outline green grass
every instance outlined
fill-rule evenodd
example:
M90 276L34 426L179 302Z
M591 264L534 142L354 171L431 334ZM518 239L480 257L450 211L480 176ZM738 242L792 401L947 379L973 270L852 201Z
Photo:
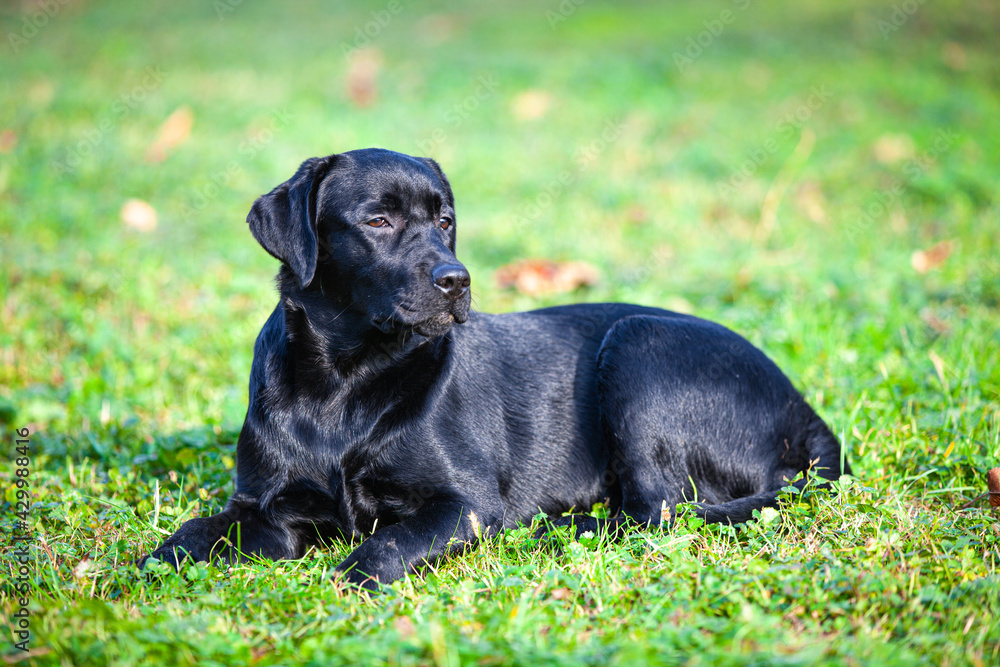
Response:
M4 491L1 607L14 622L15 428L31 428L31 656L33 664L633 664L998 664L1000 660L1000 524L982 500L986 469L1000 464L1000 203L1000 66L994 47L1000 12L988 1L925 3L890 33L893 6L859 2L586 3L550 27L559 3L401 3L371 42L383 54L376 104L358 109L346 95L344 46L378 13L396 4L240 3L219 17L216 3L70 2L14 50L36 3L6 3L0 10L4 73L0 87L0 207L0 420L10 463L0 467ZM243 418L253 338L275 303L275 262L255 244L243 221L252 199L287 178L303 158L367 146L433 154L451 177L458 201L459 256L472 269L477 309L496 312L580 300L624 300L685 310L726 324L759 345L783 367L844 442L855 473L834 496L818 491L787 497L782 515L739 528L705 527L684 518L668 530L630 533L621 544L588 539L551 552L534 545L527 528L509 532L369 600L330 578L349 545L310 553L304 560L218 569L201 565L147 584L131 564L187 518L219 510L232 488L234 445ZM491 272L511 260L535 256L591 262L603 279L589 291L536 299L495 288ZM186 104L195 116L191 137L160 165L142 159L158 127L172 111ZM160 217L153 233L125 229L118 211L133 196L152 203ZM733 20L684 68L674 61L727 8ZM946 240L954 244L947 260L923 274L913 269L912 254ZM551 95L547 113L524 121L513 112L520 95L530 89ZM5 658L24 657L8 642Z

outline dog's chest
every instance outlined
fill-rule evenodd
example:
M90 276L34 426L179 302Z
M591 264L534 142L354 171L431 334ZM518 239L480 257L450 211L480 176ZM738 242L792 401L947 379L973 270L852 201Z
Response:
M362 452L346 455L341 462L340 471L345 500L351 515L354 530L362 534L369 534L376 529L391 525L413 514L434 496L435 490L431 486L409 483L402 478L401 471L378 461L376 456Z

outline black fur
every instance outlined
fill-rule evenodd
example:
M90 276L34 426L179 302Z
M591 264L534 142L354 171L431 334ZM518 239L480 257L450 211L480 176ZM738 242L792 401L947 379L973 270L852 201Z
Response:
M375 148L306 161L289 181L255 201L247 220L257 241L284 263L279 274L280 302L257 338L249 386L249 408L239 440L236 492L220 515L188 521L150 556L177 564L180 557L238 559L241 552L276 559L301 557L309 546L330 538L364 538L340 568L351 581L371 586L387 582L495 531L529 521L539 510L555 517L567 511L584 511L607 497L612 503L612 529L628 519L641 524L660 522L662 507L693 500L706 520L738 523L751 519L753 510L775 505L776 491L804 470L833 480L841 474L840 444L779 369L748 342L718 324L658 309L622 304L584 304L502 315L469 312L468 274L455 257L454 201L449 183L435 162ZM603 527L595 518L557 518L557 523L574 522L578 533Z

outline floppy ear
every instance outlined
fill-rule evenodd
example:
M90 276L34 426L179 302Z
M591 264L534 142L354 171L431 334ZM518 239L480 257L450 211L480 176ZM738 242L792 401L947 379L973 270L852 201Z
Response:
M288 265L298 278L302 288L306 287L314 277L318 256L316 193L332 162L333 156L323 158L312 158L302 163L292 178L255 200L247 217L247 222L254 237L271 255Z
M439 164L434 159L423 157L416 159L428 166L436 175L443 185L448 197L448 203L450 206L454 206L454 200L451 187L449 181L443 172Z

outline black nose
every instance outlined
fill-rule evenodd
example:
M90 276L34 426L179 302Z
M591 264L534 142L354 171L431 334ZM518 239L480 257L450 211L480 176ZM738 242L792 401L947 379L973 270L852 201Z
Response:
M464 266L451 264L453 265L441 265L433 269L432 274L432 279L436 287L443 291L448 298L453 299L457 299L463 295L468 289L471 283L470 275Z

